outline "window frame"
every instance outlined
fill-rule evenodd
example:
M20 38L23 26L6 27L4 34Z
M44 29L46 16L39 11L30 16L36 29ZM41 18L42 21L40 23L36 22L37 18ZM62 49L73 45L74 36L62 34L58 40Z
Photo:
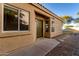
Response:
M2 31L3 33L8 32L29 32L30 30L30 12L21 8L19 8L15 6L14 6L6 3L2 5ZM8 7L12 8L18 11L18 30L14 31L16 30L8 31L4 30L4 10L5 6ZM28 22L29 20L28 29L29 30L20 30L20 11L22 10L28 13L29 14L28 19L29 17Z
M51 24L51 32L55 32L55 27L54 26L55 20L54 22L55 18L55 17L50 18L52 19Z

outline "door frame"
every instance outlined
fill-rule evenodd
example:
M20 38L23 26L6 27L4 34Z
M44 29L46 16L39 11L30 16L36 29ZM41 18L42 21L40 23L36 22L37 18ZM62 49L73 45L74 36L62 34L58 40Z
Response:
M42 21L42 37L44 37L44 35L43 31L44 33L43 28L43 20L39 19L36 18L36 24L38 20L39 21ZM37 37L37 23L36 25L36 38L40 38L41 37Z

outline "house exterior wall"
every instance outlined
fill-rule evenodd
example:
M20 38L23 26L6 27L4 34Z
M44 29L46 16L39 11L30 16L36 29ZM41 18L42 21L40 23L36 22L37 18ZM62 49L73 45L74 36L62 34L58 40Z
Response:
M20 48L24 46L28 46L32 44L36 41L37 37L36 39L36 17L35 12L37 12L46 16L49 17L50 21L50 27L51 25L51 20L52 22L51 17L52 17L51 13L46 10L44 11L43 12L44 8L43 11L41 7L39 4L38 7L36 7L31 4L23 3L24 4L20 3L16 4L18 3L13 3L9 4L25 10L30 12L30 30L26 32L2 32L2 27L3 21L2 23L3 18L2 20L3 14L3 4L0 3L0 17L1 15L0 20L0 53L3 53L8 52L8 53L13 50ZM50 37L52 37L62 34L61 28L62 24L62 22L60 20L56 19L54 19L55 23L54 24L55 28L55 32L50 32ZM39 6L41 8L38 8ZM44 20L46 20L45 18ZM51 30L51 27L50 28Z
M50 37L54 37L62 34L63 33L62 30L62 25L63 25L62 21L59 20L55 18L54 19L50 21L50 22L54 21L53 25L54 29L54 32L50 32ZM52 30L51 29L51 31L52 31Z
M35 24L35 20L34 22L35 18L34 12L32 7L33 6L31 6L28 4L10 4L12 5L23 9L28 11L29 9L30 12L30 31L24 32L2 32L2 29L0 29L0 52L4 52L2 53L7 52L8 52L15 49L25 46L27 46L33 43L33 41L34 43L36 38L34 32L35 34L35 28L34 30ZM2 15L2 4L0 4L0 16L3 16ZM2 18L0 17L0 28L2 28ZM26 5L28 6L23 6ZM30 7L31 8L29 8L29 7Z

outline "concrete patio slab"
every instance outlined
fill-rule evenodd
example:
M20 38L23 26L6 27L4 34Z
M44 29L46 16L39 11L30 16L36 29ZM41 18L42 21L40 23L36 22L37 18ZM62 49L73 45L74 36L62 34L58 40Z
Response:
M29 48L27 50L25 47L21 50L18 52L18 50L15 52L8 55L13 56L44 56L45 55L59 44L59 42L57 40L53 39L47 39L47 38L44 40L40 40L38 41L33 45Z
M42 40L42 41L35 44L35 45L39 47L45 51L44 56L46 54L51 50L56 47L59 43L58 41L54 39L49 39L51 40L45 39L47 40Z
M17 53L13 53L9 55L12 56L38 56L39 55L40 56L46 52L42 49L36 46L32 46L31 48L25 49Z

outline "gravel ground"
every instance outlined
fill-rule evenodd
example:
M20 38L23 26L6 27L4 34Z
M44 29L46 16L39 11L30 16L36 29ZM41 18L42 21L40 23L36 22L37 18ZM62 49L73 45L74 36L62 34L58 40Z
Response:
M59 45L49 52L46 56L79 56L79 34L69 34L65 35L63 37L63 35L55 39L61 42ZM63 40L63 38L64 38L64 39Z

